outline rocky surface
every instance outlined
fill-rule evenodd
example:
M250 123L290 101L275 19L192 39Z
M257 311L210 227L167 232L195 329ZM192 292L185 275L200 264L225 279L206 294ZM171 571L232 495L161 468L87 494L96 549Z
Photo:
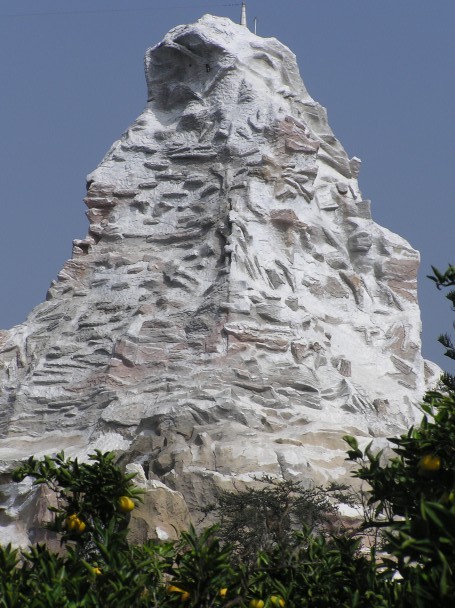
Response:
M25 323L0 334L0 455L6 508L0 515L0 525L20 542L28 534L26 525L16 523L30 492L10 489L8 472L21 458L63 450L79 457L95 449L118 450L126 464L141 465L147 477L182 493L192 513L221 487L230 488L264 473L317 482L348 477L342 434L351 433L364 442L402 432L419 416L416 404L437 370L423 361L420 350L420 315L416 295L417 252L402 238L375 224L357 183L360 159L348 157L328 125L326 112L305 90L293 53L274 38L263 39L227 19L206 15L195 24L177 27L145 54L148 106L88 178L86 204L90 226L87 238L74 241L73 254L49 289L47 300L32 311ZM184 513L178 501L168 508Z

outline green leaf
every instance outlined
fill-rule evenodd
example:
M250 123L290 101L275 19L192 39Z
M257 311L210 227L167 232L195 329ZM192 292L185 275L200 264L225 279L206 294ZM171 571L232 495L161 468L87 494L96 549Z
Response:
M341 438L353 449L351 450L358 450L359 448L357 439L353 436L349 435L346 435Z

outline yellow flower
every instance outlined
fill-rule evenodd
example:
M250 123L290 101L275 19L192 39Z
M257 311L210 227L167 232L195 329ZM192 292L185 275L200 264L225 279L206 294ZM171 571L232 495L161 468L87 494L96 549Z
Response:
M98 576L102 574L101 569L98 567L92 567L91 569L91 573L96 576Z
M228 590L227 588L221 588L219 591L219 596L223 598L225 598L227 594Z
M123 513L128 513L132 511L135 507L135 504L132 499L126 496L121 496L118 500L118 506L119 510Z
M273 595L270 597L271 603L272 605L280 608L284 608L285 604L285 602L283 598Z
M438 455L434 454L425 454L420 460L418 466L420 472L427 473L433 473L439 471L441 467L441 459Z

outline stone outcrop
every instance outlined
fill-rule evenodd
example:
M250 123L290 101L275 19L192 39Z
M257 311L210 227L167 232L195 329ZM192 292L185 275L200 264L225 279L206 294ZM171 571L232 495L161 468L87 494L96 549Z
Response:
M160 481L147 479L141 466L133 463L127 466L128 473L136 473L135 483L143 492L139 506L132 512L132 516L128 526L128 536L131 543L142 544L148 539L171 540L177 540L180 532L188 530L192 522L188 507L181 493L172 490Z
M74 241L73 254L49 289L47 300L33 310L24 324L0 333L1 429L0 456L7 503L0 524L13 531L25 496L9 489L8 472L24 457L62 450L81 457L95 449L119 451L124 461L143 467L149 484L159 481L182 494L193 513L221 488L237 487L262 473L317 482L348 477L342 434L351 433L365 442L405 430L418 416L416 405L435 369L423 361L420 350L420 317L416 294L417 252L402 238L375 224L357 183L360 159L349 158L329 127L325 110L309 96L300 78L294 54L275 39L263 39L227 19L206 15L195 24L177 27L145 54L148 106L88 178L86 202L90 227L86 238ZM163 500L171 511L183 512L181 503Z

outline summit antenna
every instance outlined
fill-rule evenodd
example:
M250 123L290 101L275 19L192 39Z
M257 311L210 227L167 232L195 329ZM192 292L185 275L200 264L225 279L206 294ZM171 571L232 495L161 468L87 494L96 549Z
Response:
M240 25L244 26L245 27L249 27L247 26L246 7L246 3L244 0L242 3L241 12L241 16Z

